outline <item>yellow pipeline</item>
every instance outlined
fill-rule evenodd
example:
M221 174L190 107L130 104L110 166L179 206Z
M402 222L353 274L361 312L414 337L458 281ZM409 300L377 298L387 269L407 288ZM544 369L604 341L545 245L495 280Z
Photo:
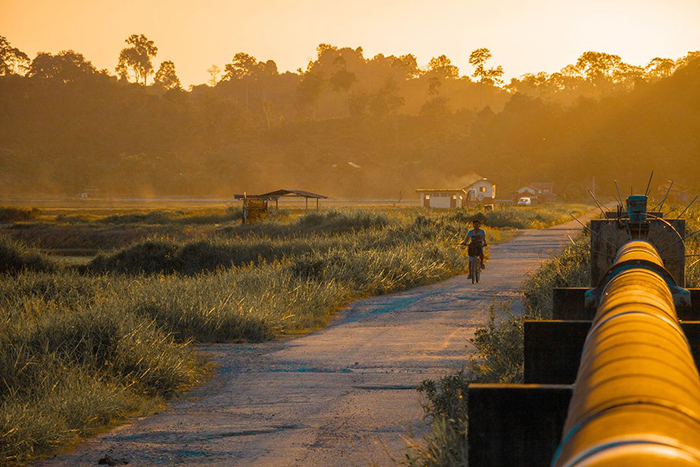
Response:
M631 241L621 248L604 289L591 330L586 340L561 443L551 464L558 467L591 466L637 467L654 466L700 466L700 378L686 339L678 322L670 289L665 279L655 267L664 265L653 245L643 241Z

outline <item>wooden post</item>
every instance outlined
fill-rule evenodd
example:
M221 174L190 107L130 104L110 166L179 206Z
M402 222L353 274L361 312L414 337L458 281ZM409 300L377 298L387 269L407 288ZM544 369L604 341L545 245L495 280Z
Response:
M247 194L248 193L244 192L243 206L243 210L242 223L245 224L247 223L247 211L248 207L247 198Z
M308 209L308 197L305 197L305 201L306 205L305 207L307 211Z
M319 208L319 200L320 199L316 198L316 209L318 212Z

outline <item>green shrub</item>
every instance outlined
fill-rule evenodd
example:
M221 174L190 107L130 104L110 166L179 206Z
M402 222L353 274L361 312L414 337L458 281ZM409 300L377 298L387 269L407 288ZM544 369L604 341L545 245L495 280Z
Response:
M468 458L467 444L468 412L468 379L462 370L455 374L447 375L436 381L432 380L425 380L418 387L423 405L425 421L429 423L431 431L425 435L422 442L409 442L406 464L410 466L440 467L445 466L466 466Z
M190 214L181 211L177 212L158 210L151 211L144 213L119 214L105 217L99 221L100 223L121 225L132 224L158 225L169 224L212 224L223 223L242 219L242 209L239 207L228 207L223 214L216 213L206 214Z
M24 271L55 271L58 269L57 265L53 260L37 251L29 248L22 244L0 235L0 274L15 274Z
M27 221L35 219L40 213L39 209L33 208L31 209L15 207L0 207L0 223L5 222Z
M240 237L253 236L271 238L329 235L347 233L368 229L380 229L392 224L386 214L360 210L330 210L328 211L312 212L299 217L296 221L289 223L282 223L278 221L287 219L288 215L272 215L268 221L254 224L225 226L218 230L218 235L225 237ZM270 213L276 213L275 209Z
M87 269L98 272L108 271L136 273L170 273L175 271L177 266L176 254L180 246L172 240L164 239L150 239L110 254L99 253L89 264Z
M695 288L700 287L700 235L691 235L700 229L700 207L694 207L689 210L685 216L687 223L686 232L688 232L686 242L686 255L688 255L686 259L686 287L691 287Z
M529 315L534 318L551 319L552 315L553 295L553 287L566 287L589 286L591 281L590 276L590 235L585 235L578 238L573 245L567 247L564 252L545 262L533 273L529 275L521 290L525 309Z
M477 329L474 337L468 340L476 349L470 360L467 369L472 381L490 383L523 383L524 357L523 340L524 332L523 317L514 315L510 310L510 302L503 302L499 304L492 303L489 309L489 318L486 326ZM500 308L497 313L496 307Z

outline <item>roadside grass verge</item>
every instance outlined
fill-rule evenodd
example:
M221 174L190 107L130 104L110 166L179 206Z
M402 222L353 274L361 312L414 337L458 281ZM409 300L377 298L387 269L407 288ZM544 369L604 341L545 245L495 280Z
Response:
M132 414L142 414L161 404L164 399L180 393L200 380L203 375L203 366L189 346L179 343L150 320L132 312L115 312L98 293L99 285L75 278L43 273L28 273L27 277L7 278L3 281L0 299L0 372L2 376L0 387L0 459L3 464L19 464L55 451Z

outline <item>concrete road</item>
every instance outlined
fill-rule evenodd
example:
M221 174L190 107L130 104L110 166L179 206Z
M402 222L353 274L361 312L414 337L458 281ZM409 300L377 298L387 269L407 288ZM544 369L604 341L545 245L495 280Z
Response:
M427 378L436 378L463 365L468 355L467 340L486 319L488 306L493 297L503 300L513 299L514 310L519 311L518 290L526 275L568 242L566 235L576 235L581 227L573 221L551 229L524 231L512 241L491 247L491 259L479 285L473 285L463 276L404 292L355 302L342 312L334 323L322 331L286 341L252 345L231 344L202 347L201 351L218 365L215 377L163 412L119 428L82 444L75 451L40 464L48 466L73 466L94 465L106 454L129 461L129 465L306 466L392 465L392 458L400 460L405 454L404 436L410 426L419 437L425 430L415 384Z

